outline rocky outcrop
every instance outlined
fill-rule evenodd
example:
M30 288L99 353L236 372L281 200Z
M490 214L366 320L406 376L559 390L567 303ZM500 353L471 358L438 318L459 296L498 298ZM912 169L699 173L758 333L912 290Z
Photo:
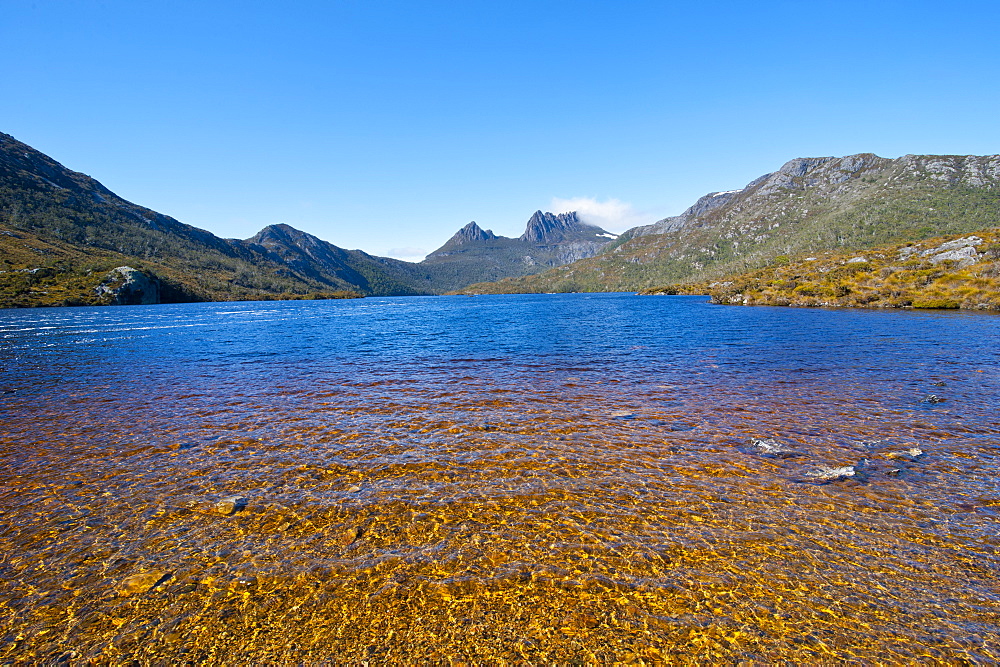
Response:
M160 284L158 278L128 266L120 266L109 272L99 285L94 289L98 296L106 300L107 305L148 305L160 303Z
M952 262L955 269L971 266L979 261L980 256L976 248L984 243L983 239L976 236L969 236L944 243L936 247L925 250L921 252L915 246L909 246L900 250L899 255L900 261L916 257L927 258L933 266L947 261Z

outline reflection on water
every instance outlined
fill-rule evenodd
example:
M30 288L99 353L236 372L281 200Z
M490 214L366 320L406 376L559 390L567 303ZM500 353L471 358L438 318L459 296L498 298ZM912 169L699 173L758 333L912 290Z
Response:
M0 658L7 661L78 659L184 662L498 660L517 661L948 661L995 662L999 659L1000 431L1000 318L975 314L737 309L708 306L697 297L569 296L459 297L0 312L0 512ZM778 450L752 442L771 438Z

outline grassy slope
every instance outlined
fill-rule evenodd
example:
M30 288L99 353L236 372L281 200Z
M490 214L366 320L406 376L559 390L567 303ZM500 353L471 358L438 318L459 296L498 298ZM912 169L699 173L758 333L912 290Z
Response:
M983 242L976 247L979 257L977 263L964 267L950 260L933 263L934 249L963 236L951 235L913 242L884 245L858 253L819 252L813 260L803 258L728 278L722 281L699 286L698 291L710 293L715 303L741 305L867 307L872 308L956 308L1000 311L1000 227L975 232ZM643 291L649 294L678 292L674 285Z
M137 257L104 249L77 245L45 238L41 235L0 225L0 308L41 306L102 305L111 297L99 297L95 289L113 268L126 265L155 276L160 282L163 302L180 302L206 300L243 300L303 298L341 298L360 295L349 290L311 289L293 281L275 281L275 290L256 289L226 282L240 276L234 271L227 272L225 267L216 266L193 275L185 267ZM227 286L224 290L212 289L219 284ZM286 285L293 289L280 289Z

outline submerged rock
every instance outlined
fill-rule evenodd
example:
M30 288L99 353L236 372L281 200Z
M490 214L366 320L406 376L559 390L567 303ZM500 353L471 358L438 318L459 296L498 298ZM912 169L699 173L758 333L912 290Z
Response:
M215 503L213 507L214 511L222 515L227 516L234 514L241 511L246 508L247 504L246 497L235 495L220 500Z
M903 460L912 462L916 460L924 454L923 450L918 447L912 447L905 450L884 452L883 456L888 459L893 460Z
M635 416L633 412L628 411L624 410L616 410L611 412L609 416L614 419L625 420L629 420L634 419Z
M349 528L341 534L339 541L341 545L346 547L351 545L360 537L363 531L360 527L352 527Z
M123 580L119 586L119 593L125 596L144 593L154 588L168 576L167 572L162 570L152 570L145 572L133 575Z
M803 453L793 448L788 441L772 438L765 439L751 439L750 444L755 451L762 456L773 458L786 458L805 455Z

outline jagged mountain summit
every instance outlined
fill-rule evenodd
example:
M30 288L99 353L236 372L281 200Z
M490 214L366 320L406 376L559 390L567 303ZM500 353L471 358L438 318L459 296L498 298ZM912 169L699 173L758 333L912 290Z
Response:
M546 213L537 210L528 221L525 232L518 238L524 242L542 245L554 245L572 243L595 243L601 245L618 237L596 226L586 224L581 221L576 212L569 212L560 214Z
M892 160L868 153L841 157L798 158L736 190L708 193L680 215L629 230L597 255L534 276L508 280L494 286L472 286L469 291L625 291L682 281L706 280L763 266L789 257L827 250L868 248L880 244L971 232L1000 224L1000 156L954 156L908 155Z
M618 237L599 227L583 223L575 212L558 214L536 211L529 219L524 233L518 238L498 236L489 230L483 230L473 221L460 230L440 248L429 254L420 265L432 270L439 284L450 290L461 289L473 282L498 280L505 277L528 275L595 255Z

